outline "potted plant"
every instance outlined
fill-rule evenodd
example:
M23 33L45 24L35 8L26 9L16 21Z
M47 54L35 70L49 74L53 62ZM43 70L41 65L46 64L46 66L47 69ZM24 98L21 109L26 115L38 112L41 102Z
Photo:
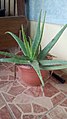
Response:
M21 50L22 54L21 56L8 53L9 52L4 52L0 51L0 55L1 54L9 57L7 58L2 58L1 57L0 62L6 62L15 63L19 68L18 67L20 76L22 71L22 76L21 76L25 81L25 78L27 78L29 76L31 77L31 81L29 82L33 82L31 84L33 85L34 82L36 85L37 81L37 80L41 82L41 83L44 88L44 82L43 78L46 71L49 70L47 71L62 69L67 68L67 61L60 60L56 60L54 59L50 60L45 57L47 57L49 52L51 49L55 44L58 40L64 31L67 27L67 24L63 26L63 27L57 34L48 44L45 48L41 50L40 48L40 44L41 42L44 29L45 19L45 14L44 17L43 23L41 28L40 29L41 16L41 12L40 12L37 28L34 38L31 41L31 38L29 38L29 42L28 42L27 38L23 29L23 28L22 26L22 31L23 41L16 36L16 35L11 32L6 32L13 37L18 44ZM28 79L26 79L26 80L28 83ZM35 73L37 75L35 76L34 75ZM31 71L31 75L30 73ZM24 79L23 77L24 75ZM34 71L34 74L33 73ZM26 73L28 74L25 74ZM35 78L35 81L34 79Z

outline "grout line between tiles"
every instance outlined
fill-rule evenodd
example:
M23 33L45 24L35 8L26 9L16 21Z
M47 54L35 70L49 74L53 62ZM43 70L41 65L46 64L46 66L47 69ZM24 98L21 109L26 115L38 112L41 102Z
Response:
M51 99L55 97L56 96L57 96L62 93L66 98L66 94L65 96L64 93L61 91L59 91L59 92L55 94L51 97L49 98Z
M4 98L3 93L1 93L1 95L4 101L9 112L11 117L13 118L11 119L17 119L10 107L6 101L5 96Z
M4 105L0 107L0 111L5 105L4 103Z
M48 119L52 119L48 114L47 115Z
M49 111L50 112L58 106L59 106L60 103L58 103L58 104L54 106L45 113L45 115L48 115ZM51 119L51 118L50 117L50 119Z

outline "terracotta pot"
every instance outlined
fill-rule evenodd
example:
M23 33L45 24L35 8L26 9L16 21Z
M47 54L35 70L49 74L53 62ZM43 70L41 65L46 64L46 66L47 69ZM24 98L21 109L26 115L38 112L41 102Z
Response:
M39 78L37 74L34 69L30 66L22 65L18 65L17 68L18 70L18 74L21 81L22 79L22 82L28 85L35 86L39 86L41 83ZM45 79L46 78L47 79L49 75L48 76L48 71L42 70L41 69L42 78Z

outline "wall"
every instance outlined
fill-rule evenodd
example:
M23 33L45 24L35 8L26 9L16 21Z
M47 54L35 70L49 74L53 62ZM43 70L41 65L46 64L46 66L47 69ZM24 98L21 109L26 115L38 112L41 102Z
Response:
M29 20L33 20L37 21L38 19L39 14L42 9L42 14L43 12L42 17L43 18L44 11L48 12L47 13L46 18L46 22L51 23L62 24L66 24L67 22L67 0L26 0L26 6L27 12L27 16Z
M25 0L27 1L26 6L26 8L28 12L27 11L27 16L30 21L30 33L32 38L34 34L36 29L36 23L37 23L40 10L42 9L42 10L44 14L44 11L47 11L46 18L46 26L44 32L42 43L42 48L51 40L62 27L63 25L67 23L67 2L66 2L67 0L62 0L64 1L58 0L36 0L38 1L34 0ZM67 59L67 29L66 29L59 40L56 44L52 49L50 52L52 54L57 56L58 58ZM43 18L43 14L42 15L42 20Z
M59 40L55 45L50 52L52 54L58 57L59 58L61 58L67 60L67 28L62 35ZM63 25L50 24L46 23L45 26L45 28L42 41L41 46L42 44L42 49L45 45L46 47L46 45L56 34L62 27ZM31 21L30 22L30 33L31 37L33 37L36 30L36 28L37 22Z

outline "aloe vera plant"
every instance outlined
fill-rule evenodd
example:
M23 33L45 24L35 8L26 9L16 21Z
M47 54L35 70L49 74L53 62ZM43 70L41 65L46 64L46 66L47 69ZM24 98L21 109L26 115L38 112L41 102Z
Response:
M41 15L41 11L40 13L38 22L37 29L35 35L33 39L29 38L30 39L29 41L31 42L28 42L27 38L24 31L23 27L22 25L22 30L21 30L23 38L23 41L17 36L11 32L6 32L10 35L11 35L18 44L23 54L23 55L20 56L16 55L6 52L4 52L0 51L0 54L10 57L8 58L2 58L1 57L0 62L8 62L18 64L25 64L29 65L28 64L32 66L38 75L42 84L42 86L44 86L44 82L41 75L40 69L47 70L55 70L67 68L67 61L59 60L50 60L46 59L47 56L52 47L53 47L60 37L64 31L67 27L67 24L63 26L63 27L56 35L48 44L43 50L38 50L40 49L40 45L42 38L43 33L45 24L45 14L44 17L43 23L41 28L40 29Z

